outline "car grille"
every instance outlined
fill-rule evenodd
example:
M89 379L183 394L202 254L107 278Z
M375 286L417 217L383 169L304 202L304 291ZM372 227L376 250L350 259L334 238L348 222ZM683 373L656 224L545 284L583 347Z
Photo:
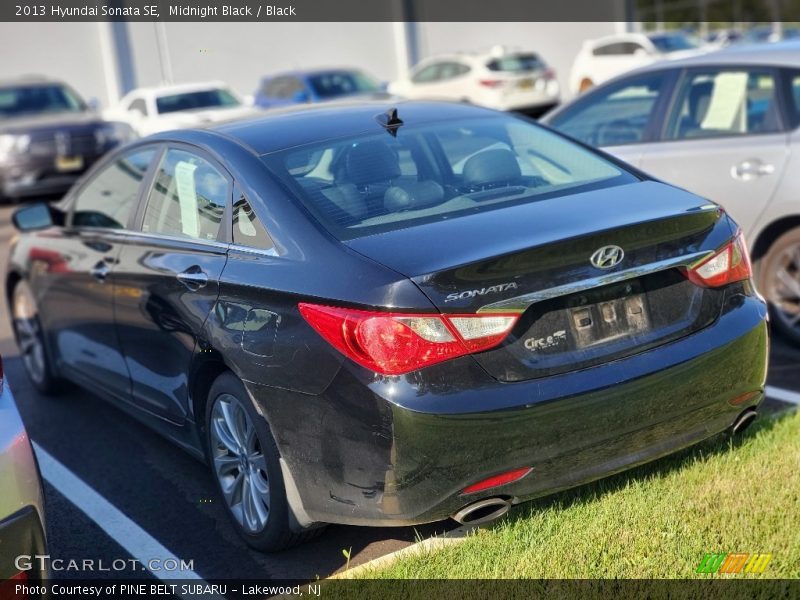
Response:
M29 151L32 156L45 156L60 155L65 156L94 155L100 151L101 147L93 131L83 131L76 133L66 131L62 132L57 131L38 135L31 140Z

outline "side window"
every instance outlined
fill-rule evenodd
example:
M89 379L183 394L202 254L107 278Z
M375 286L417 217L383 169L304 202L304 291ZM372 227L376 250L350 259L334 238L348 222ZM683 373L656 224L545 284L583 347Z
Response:
M611 43L596 47L592 52L594 56L609 56L620 55L625 54L624 48L625 44L621 43Z
M169 149L162 158L150 190L141 231L208 241L217 239L230 191L228 178L222 174L210 163L197 155L183 150Z
M781 128L774 77L771 73L733 69L729 70L696 72L686 77L681 87L676 104L676 111L671 117L667 138L672 139L691 139L778 132Z
M445 80L457 77L465 74L470 71L470 67L462 63L454 62L441 63L437 79L440 80Z
M305 89L302 81L294 77L286 76L281 76L268 81L264 89L264 95L268 97L282 99L289 99L299 92Z
M436 81L440 79L439 72L442 63L435 63L427 66L414 74L411 79L415 83L427 83Z
M551 125L557 129L583 142L597 146L614 146L640 142L644 140L645 131L658 100L666 86L667 77L666 71L637 77L607 88L590 93L570 110L566 111L554 119Z
M144 99L138 98L132 101L128 107L128 111L139 111L142 115L147 116L148 113L146 103Z
M233 223L232 232L232 240L234 244L254 248L266 250L274 248L274 244L271 238L258 219L249 202L243 195L239 195L238 199L234 202L232 214Z
M86 227L103 227L121 229L126 227L130 216L135 210L142 180L155 154L155 148L135 150L124 155L100 170L77 194L72 217L72 225Z
M787 71L789 91L789 112L791 113L792 125L793 128L800 125L800 71Z

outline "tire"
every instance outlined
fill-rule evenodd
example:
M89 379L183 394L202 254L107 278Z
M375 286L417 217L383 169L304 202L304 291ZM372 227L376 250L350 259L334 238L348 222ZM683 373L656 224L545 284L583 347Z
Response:
M317 529L298 532L291 529L289 522L289 508L279 458L279 451L265 419L256 412L242 382L229 371L220 375L211 386L206 405L206 437L209 465L221 500L238 533L250 547L263 552L273 552L285 549L302 542L316 534ZM248 452L241 452L245 446Z
M40 393L46 395L55 395L64 389L65 382L56 376L47 351L34 296L27 282L23 280L17 283L12 292L11 299L11 309L13 328L25 370L31 382Z
M777 238L766 253L756 264L756 282L759 290L769 302L772 327L789 341L800 346L800 227L789 231Z

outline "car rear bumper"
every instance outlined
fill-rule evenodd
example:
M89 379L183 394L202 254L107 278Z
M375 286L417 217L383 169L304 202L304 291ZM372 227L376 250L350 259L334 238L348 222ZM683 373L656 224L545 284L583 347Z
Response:
M727 299L721 318L704 330L658 348L600 366L557 376L515 383L501 383L487 375L469 356L400 377L380 377L346 365L323 395L313 396L247 384L254 398L271 425L284 460L295 511L309 521L377 525L406 525L440 520L483 498L500 496L517 503L588 482L674 452L728 429L742 412L762 400L769 348L765 303L755 295L736 294ZM488 477L522 467L532 467L533 471L517 482L475 494L463 495L461 490ZM738 405L732 401L755 391Z

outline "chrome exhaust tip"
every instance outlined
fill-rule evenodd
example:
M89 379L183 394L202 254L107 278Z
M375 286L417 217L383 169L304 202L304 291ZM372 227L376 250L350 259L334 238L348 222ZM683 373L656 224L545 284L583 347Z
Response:
M736 435L741 433L755 420L758 415L757 411L753 408L748 408L737 417L732 426L731 431L732 435Z
M477 525L487 523L501 517L507 513L511 506L511 501L501 498L496 497L482 500L469 505L463 508L452 516L454 520L463 525Z

